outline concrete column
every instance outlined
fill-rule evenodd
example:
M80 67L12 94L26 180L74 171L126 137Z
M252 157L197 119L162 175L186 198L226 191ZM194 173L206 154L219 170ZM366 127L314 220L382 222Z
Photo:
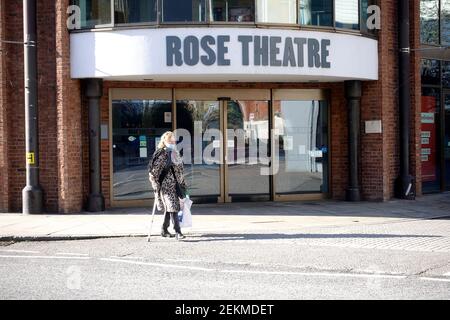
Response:
M361 81L354 80L350 81L345 81L345 95L347 103L348 119L348 187L346 191L346 201L360 201L359 165L360 129L360 105L362 92L361 85Z
M105 211L105 202L104 197L101 192L101 156L100 123L100 99L102 95L102 79L88 79L84 81L84 91L85 95L88 100L89 116L89 140L90 152L89 157L90 161L90 191L88 199L87 210L91 212Z

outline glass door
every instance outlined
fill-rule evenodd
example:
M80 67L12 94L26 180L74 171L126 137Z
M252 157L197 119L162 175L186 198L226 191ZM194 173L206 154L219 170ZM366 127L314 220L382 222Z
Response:
M269 90L210 90L179 89L175 91L176 107L176 133L178 140L178 148L183 157L185 168L185 176L191 195L203 202L222 202L264 200L270 200L270 178L267 168L270 162L269 123L270 114L269 109L270 94ZM248 100L249 97L255 98L259 100Z
M178 138L178 143L177 147L183 158L186 182L192 197L201 197L204 202L223 202L222 177L221 178L223 151L222 147L223 141L221 131L221 110L219 101L209 100L199 100L188 97L182 97L176 100L176 118L177 125L176 134Z
M269 107L269 101L243 100L230 100L223 101L225 126L228 130L225 138L226 158L225 176L226 202L249 200L253 200L270 201L270 177L269 173L270 155L270 131L269 120L270 116Z

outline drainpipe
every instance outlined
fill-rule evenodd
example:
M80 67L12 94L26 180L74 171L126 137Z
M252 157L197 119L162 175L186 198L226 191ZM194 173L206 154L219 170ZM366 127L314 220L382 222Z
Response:
M400 176L397 178L395 188L395 197L402 199L415 199L414 188L414 179L410 174L409 150L410 142L410 109L411 105L410 96L410 44L410 7L409 0L398 0L399 23L398 27L399 39L399 108L400 143Z
M105 202L104 197L101 192L101 151L100 128L100 99L102 95L102 79L84 79L85 91L85 95L88 101L89 115L89 146L90 154L89 152L90 174L90 192L88 197L87 210L90 212L97 212L105 210Z
M26 185L22 191L22 210L23 214L38 214L43 212L43 194L42 189L39 184L39 143L38 129L37 68L36 15L36 0L23 0L23 7L24 48L24 88L25 93L24 97L25 103L25 136L26 162Z
M348 121L348 186L346 192L346 201L357 202L361 200L359 177L359 155L360 133L360 107L362 92L362 83L358 80L350 80L344 82L345 91L345 95L347 103Z

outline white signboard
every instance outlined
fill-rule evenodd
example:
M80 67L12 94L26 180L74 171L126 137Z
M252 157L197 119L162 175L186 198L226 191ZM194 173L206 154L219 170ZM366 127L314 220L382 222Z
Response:
M347 34L300 30L286 30L251 28L185 28L153 28L72 33L70 37L71 41L71 78L100 78L113 80L196 81L284 81L339 81L355 79L360 80L378 80L378 40Z

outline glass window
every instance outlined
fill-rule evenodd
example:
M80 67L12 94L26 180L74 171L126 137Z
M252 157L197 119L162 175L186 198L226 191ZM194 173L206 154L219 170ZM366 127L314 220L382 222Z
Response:
M115 24L126 23L136 23L151 22L155 22L157 18L157 0L114 0L114 6Z
M277 194L286 194L328 192L328 109L326 101L320 101L308 100L302 101L274 101L274 111L275 115L274 122L275 132L279 133L278 146L274 146L278 149L279 163L278 172L275 179L275 188Z
M112 23L112 13L111 0L73 0L72 4L80 7L81 15L81 28L93 28L100 25L106 25Z
M421 111L421 156L422 184L423 192L440 191L440 185L441 173L440 164L440 127L439 123L440 115L440 90L436 88L429 88L425 87L422 88Z
M335 26L339 28L345 28L359 30L359 0L335 0Z
M441 44L446 46L450 45L450 0L442 0L441 3Z
M421 43L430 44L439 44L439 0L421 0L420 5L420 37Z
M450 88L450 61L443 61L442 64L443 64L442 71L442 84L444 88Z
M306 25L329 26L333 26L333 0L299 0L299 18L300 24Z
M170 113L172 109L172 102L167 100L131 100L112 100L113 146L113 195L115 200L135 200L148 199L153 197L153 191L148 179L147 166L156 147L161 135L166 131L171 129L172 123L165 120L165 114Z
M184 1L176 0L162 0L162 22L205 22L205 4L206 0L182 0Z
M293 24L297 23L297 17L296 0L257 0L257 18L258 22L279 23L288 23Z
M239 22L255 22L255 14L254 0L211 0L211 21Z
M440 85L440 60L422 59L421 66L421 78L422 84L433 85Z

